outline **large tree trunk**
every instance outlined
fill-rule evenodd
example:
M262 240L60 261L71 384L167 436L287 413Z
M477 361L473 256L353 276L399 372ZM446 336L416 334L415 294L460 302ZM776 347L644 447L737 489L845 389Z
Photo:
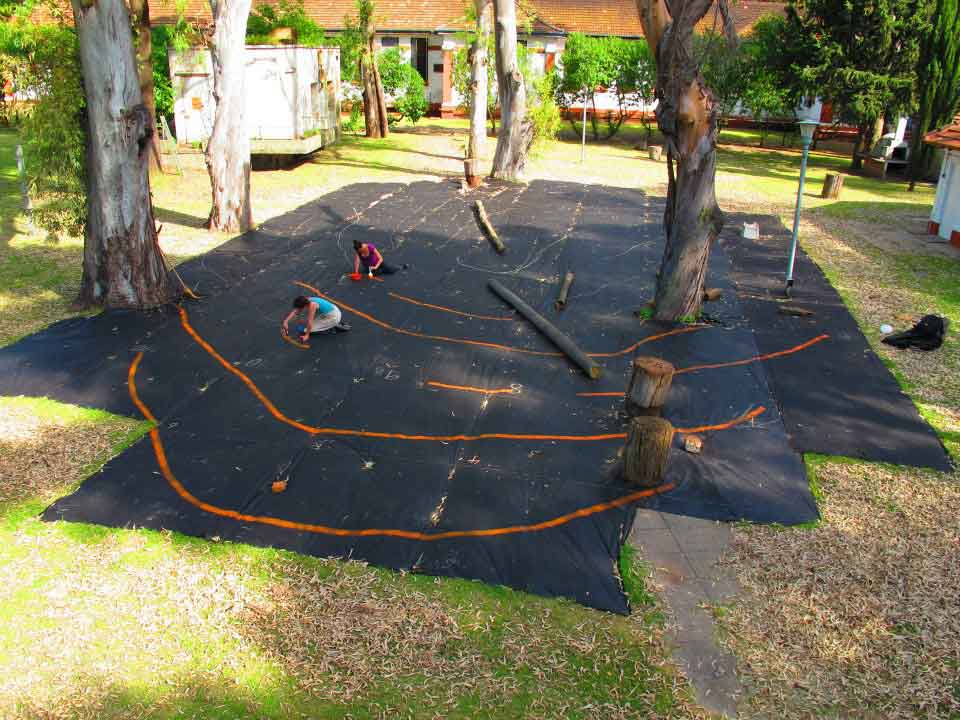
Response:
M148 0L129 0L130 11L137 29L136 42L136 52L141 91L144 104L147 108L156 128L156 110L154 90L152 55L152 42L149 4ZM163 171L156 132L151 134L151 146L150 159L152 168Z
M208 224L210 229L225 232L247 231L252 225L252 214L250 200L250 142L245 113L245 35L251 0L210 0L214 29L210 47L213 70L213 93L216 106L213 126L206 150L206 162L211 181L212 203Z
M715 198L716 140L718 129L718 108L693 58L692 41L694 27L712 6L712 0L674 0L672 18L665 0L638 0L638 8L648 43L655 51L657 67L656 114L659 126L665 137L668 160L668 196L664 220L666 243L657 282L654 317L661 321L673 321L698 315L702 300L704 279L712 243L721 230L724 218ZM721 2L721 9L726 15L726 4Z
M513 180L519 178L522 173L533 138L533 125L526 119L525 84L517 62L517 44L515 0L494 0L496 48L496 68L501 117L501 124L491 174L491 178Z
M385 137L389 134L388 119L382 82L376 62L374 41L375 33L375 26L371 7L369 12L361 11L360 20L360 27L364 40L364 46L360 58L360 72L363 88L362 92L365 121L366 136L373 138Z
M857 141L854 145L851 169L858 170L862 169L863 156L870 153L883 134L884 120L883 115L871 121L866 121L861 124L858 129L858 136Z
M88 123L87 146L87 215L81 288L76 303L80 306L102 305L106 307L141 308L158 306L174 299L176 295L159 249L150 192L147 156L154 125L142 99L135 61L129 11L123 0L72 0L83 73Z
M488 93L488 74L487 70L488 52L488 42L491 29L493 10L491 0L474 0L477 22L477 36L472 44L469 52L471 65L470 104L470 131L466 155L468 159L478 158L485 143Z

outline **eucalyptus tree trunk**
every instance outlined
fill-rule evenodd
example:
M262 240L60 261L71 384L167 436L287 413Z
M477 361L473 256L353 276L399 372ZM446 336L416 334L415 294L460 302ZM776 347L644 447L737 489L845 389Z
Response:
M76 305L82 307L97 305L116 308L143 308L159 306L177 297L159 249L150 192L147 156L154 125L149 112L143 103L135 60L129 11L123 0L72 0L83 74L87 119L87 219L85 230L82 282Z
M149 4L149 0L129 0L130 11L136 28L136 57L143 103L147 108L156 128L156 116L155 93L153 74L151 26ZM149 155L152 167L162 172L163 170L156 133L151 134L151 151Z
M375 33L375 22L373 16L373 8L371 3L368 10L361 10L359 25L365 43L360 56L360 67L366 136L372 138L387 137L389 133L388 118L382 81L376 61L374 41Z
M476 29L477 35L470 49L471 73L470 94L470 131L466 155L467 158L478 158L485 143L488 93L488 74L487 69L489 36L491 32L492 16L492 0L474 0L476 16Z
M496 69L501 117L501 124L491 174L491 178L513 180L519 178L522 173L533 138L533 126L525 116L526 104L524 79L517 63L516 0L494 0L496 49Z
M863 156L868 155L872 150L883 134L884 121L884 117L881 116L872 120L866 120L859 126L858 139L854 146L851 167L852 170L858 170L862 169L863 161Z
M664 221L666 244L657 279L654 314L655 320L672 321L697 315L701 306L704 282L711 246L722 228L724 217L717 204L715 195L716 143L718 128L718 107L695 62L692 44L694 28L712 6L712 0L674 0L668 4L665 0L638 0L638 8L646 39L655 53L657 68L656 96L659 102L656 112L659 127L665 136L668 164L668 195ZM721 1L719 5L732 37L726 3Z
M246 121L245 70L245 35L251 0L210 0L214 28L210 46L213 75L213 93L215 104L214 122L206 151L206 162L211 182L212 202L208 223L209 229L224 232L244 232L252 226L252 214L250 200L250 140Z

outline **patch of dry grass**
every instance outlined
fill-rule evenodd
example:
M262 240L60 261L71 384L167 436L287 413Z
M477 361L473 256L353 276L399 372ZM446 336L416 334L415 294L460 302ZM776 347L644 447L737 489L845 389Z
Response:
M867 464L824 461L817 464L823 523L812 531L787 531L759 526L737 531L727 563L734 567L744 592L721 618L729 643L740 659L748 691L746 717L820 718L824 717L949 718L960 714L960 602L960 478Z

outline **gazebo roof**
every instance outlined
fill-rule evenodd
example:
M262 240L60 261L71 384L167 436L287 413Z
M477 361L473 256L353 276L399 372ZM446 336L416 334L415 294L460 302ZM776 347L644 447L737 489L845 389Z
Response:
M924 136L924 142L934 146L952 150L960 150L960 113L954 119L953 123L941 129L931 132Z

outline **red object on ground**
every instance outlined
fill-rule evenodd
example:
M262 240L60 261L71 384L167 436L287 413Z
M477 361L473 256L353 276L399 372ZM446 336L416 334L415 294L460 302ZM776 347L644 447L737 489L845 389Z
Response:
M362 275L359 273L351 273L350 276L351 280L356 281L358 281L362 279Z

